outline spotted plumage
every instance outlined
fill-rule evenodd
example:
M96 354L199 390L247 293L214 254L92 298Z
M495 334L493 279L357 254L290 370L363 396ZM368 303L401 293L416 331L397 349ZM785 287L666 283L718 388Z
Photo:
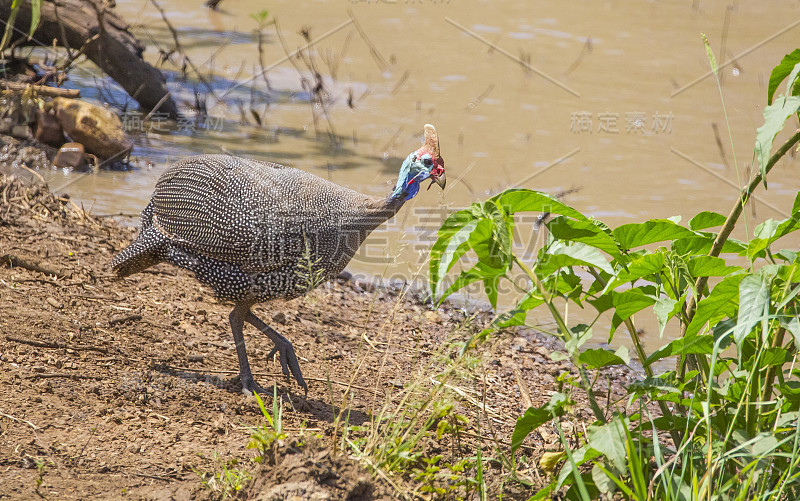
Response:
M300 385L307 389L290 342L265 324L250 311L253 304L278 298L291 299L303 295L322 282L338 275L345 267L369 233L397 212L405 201L416 195L423 180L430 179L444 188L444 165L439 152L435 128L426 124L424 146L409 155L403 163L396 187L387 198L370 197L299 170L276 164L223 155L207 155L188 158L173 165L159 178L150 202L141 214L141 229L137 239L112 260L111 267L120 278L164 261L192 271L200 282L212 288L217 297L235 303L230 319L240 365L240 371L244 392L258 391L248 364L242 331L243 322L250 323L270 337L279 353L284 374L292 373Z

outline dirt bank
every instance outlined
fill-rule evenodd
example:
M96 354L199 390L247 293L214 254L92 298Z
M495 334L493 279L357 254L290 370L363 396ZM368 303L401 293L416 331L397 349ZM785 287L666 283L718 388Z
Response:
M0 480L0 499L197 499L219 496L201 483L201 475L235 463L254 475L247 494L260 500L322 495L319 499L393 498L398 488L408 495L420 487L412 475L376 476L341 452L342 404L351 425L368 424L380 408L391 408L401 388L419 379L421 369L432 371L429 386L455 350L451 344L465 339L486 323L488 314L468 314L449 305L433 310L411 294L389 289L368 290L353 281L333 281L302 300L258 306L256 313L293 341L310 390L306 401L279 373L279 363L264 359L271 349L270 340L251 329L244 331L255 375L264 387L275 383L286 404L282 421L287 438L272 466L251 463L256 451L246 448L253 427L265 423L255 399L241 394L234 346L227 321L230 306L217 302L185 271L164 264L121 281L114 280L107 266L112 255L134 238L135 230L88 214L44 189L7 176L0 178ZM547 358L555 344L541 335L529 331L498 335L481 347L471 372L452 382L451 398L468 422L463 433L468 457L479 440L487 456L506 449L516 420L529 405L543 405L557 388L556 378L569 367ZM556 433L545 429L527 438L519 475L540 486L543 478L532 468L544 450L560 449ZM508 498L528 498L530 489L509 480L498 462L487 462L489 489L505 489ZM590 418L585 405L578 405L563 425L568 433L576 428L572 423ZM454 448L432 441L430 454ZM301 428L316 439L297 441ZM624 373L611 373L616 383L625 381ZM625 394L615 382L614 396Z

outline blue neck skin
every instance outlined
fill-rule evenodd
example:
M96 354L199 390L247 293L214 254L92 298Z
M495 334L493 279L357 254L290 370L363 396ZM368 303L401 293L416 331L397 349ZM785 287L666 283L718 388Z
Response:
M416 153L411 153L405 160L402 165L396 186L390 198L394 199L399 198L405 195L404 202L413 198L419 193L420 183L430 176L430 172L418 169L416 173L412 167L417 167L412 159L416 156Z

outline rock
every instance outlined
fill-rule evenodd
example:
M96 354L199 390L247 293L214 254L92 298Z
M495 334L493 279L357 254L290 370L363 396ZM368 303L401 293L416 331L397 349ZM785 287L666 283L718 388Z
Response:
M53 100L53 106L57 120L63 128L65 134L75 141L83 144L87 152L97 155L100 159L108 159L113 158L120 159L132 150L133 143L123 129L120 119L112 111L82 101L60 97Z
M0 119L0 133L6 134L10 134L15 124L14 120L9 117L5 117L7 118Z
M440 323L442 322L442 315L437 311L433 311L429 310L424 312L424 316L429 322Z
M56 118L54 113L39 109L37 112L37 123L34 138L41 142L56 147L64 143L64 139L63 130Z
M73 142L62 145L52 163L58 167L65 168L71 167L77 170L82 170L86 168L86 164L84 154L84 148L82 144Z
M31 128L27 125L14 125L11 130L11 135L18 138L25 139L29 139L32 137L32 133Z
M275 313L272 318L273 320L274 321L280 324L285 325L287 321L287 319L285 314L286 313L278 311L280 312Z
M50 296L49 295L46 299L46 300L50 305L57 309L61 309L65 306L60 302L54 298Z

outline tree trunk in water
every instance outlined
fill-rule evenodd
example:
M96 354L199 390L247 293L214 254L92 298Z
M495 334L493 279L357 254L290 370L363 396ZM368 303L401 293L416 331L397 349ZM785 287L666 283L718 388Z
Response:
M34 41L25 43L51 47L54 41L57 45L77 51L82 47L86 56L124 88L127 93L148 111L156 109L174 119L178 117L177 105L170 96L162 73L142 59L144 47L128 30L128 25L100 0L44 0L42 4L40 23L33 36ZM31 3L23 0L16 22L12 42L28 35L31 19ZM0 0L0 19L7 20L10 16L12 0Z

